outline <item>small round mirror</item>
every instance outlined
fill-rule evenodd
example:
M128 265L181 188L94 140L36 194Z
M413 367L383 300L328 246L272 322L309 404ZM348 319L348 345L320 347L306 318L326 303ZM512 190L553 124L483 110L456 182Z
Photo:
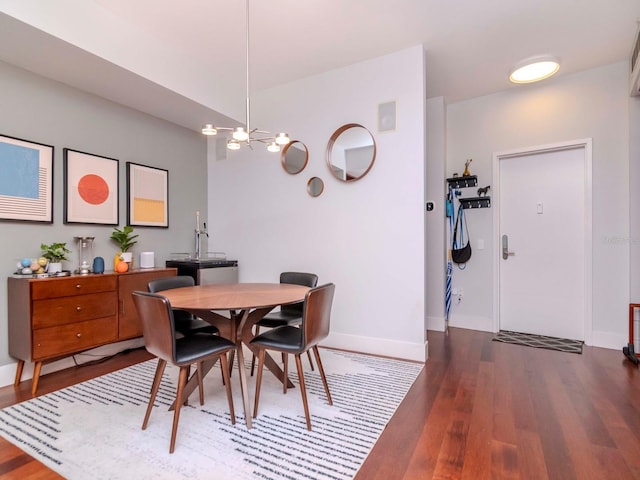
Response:
M310 196L317 197L323 193L324 187L324 183L322 179L318 177L311 177L307 183L307 190Z
M292 141L283 147L281 154L281 161L283 169L290 174L298 174L306 167L308 160L308 149L304 143L296 140L297 141Z
M357 124L346 124L335 131L328 142L326 157L327 164L333 175L338 179L345 182L351 182L360 179L366 175L372 167L375 160L376 152L376 146L372 135L364 126Z

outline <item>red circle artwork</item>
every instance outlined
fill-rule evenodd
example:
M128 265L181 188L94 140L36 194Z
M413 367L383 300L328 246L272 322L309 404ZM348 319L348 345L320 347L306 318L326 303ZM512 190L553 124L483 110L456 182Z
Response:
M78 185L78 192L81 198L89 204L98 205L104 203L108 197L109 193L109 187L106 181L100 176L93 174L87 174L80 179Z

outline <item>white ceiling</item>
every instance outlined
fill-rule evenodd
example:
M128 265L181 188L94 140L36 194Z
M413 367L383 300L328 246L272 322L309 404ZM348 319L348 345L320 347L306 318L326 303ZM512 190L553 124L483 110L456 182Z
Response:
M506 80L512 65L527 57L550 54L561 58L560 76L628 59L640 16L640 0L334 0L253 0L251 4L251 90L264 89L423 43L427 55L427 97L443 96L450 103L516 87ZM44 0L24 0L20 2L0 1L0 39L0 59L192 128L197 128L213 110L243 119L245 71L245 2L241 0L185 0L177 1L137 0L63 0L77 8L47 15ZM159 106L165 96L167 108ZM34 4L33 12L23 5Z

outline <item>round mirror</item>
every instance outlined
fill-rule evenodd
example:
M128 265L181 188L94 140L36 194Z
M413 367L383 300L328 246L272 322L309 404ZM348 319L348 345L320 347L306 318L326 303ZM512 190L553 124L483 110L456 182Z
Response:
M311 177L307 183L307 190L310 196L317 197L323 193L324 187L324 183L322 179L318 177Z
M376 146L372 135L364 126L357 124L345 124L334 132L329 141L327 148L327 164L333 175L338 179L345 182L350 182L360 179L366 175L372 167L376 156Z
M299 141L292 141L283 147L281 154L281 161L283 169L290 174L298 174L306 167L308 160L308 150L305 144Z

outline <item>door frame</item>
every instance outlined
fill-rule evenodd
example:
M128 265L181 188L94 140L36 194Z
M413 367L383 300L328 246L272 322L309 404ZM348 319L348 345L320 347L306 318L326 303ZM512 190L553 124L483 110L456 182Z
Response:
M593 267L592 244L592 138L581 139L502 151L493 153L493 178L492 191L493 217L493 237L494 253L493 276L494 280L493 291L493 331L498 332L500 328L500 265L501 259L500 224L501 201L500 194L500 162L510 158L527 156L543 153L581 148L584 152L584 250L584 340L587 345L592 345L593 316L592 299L593 288L592 271Z

